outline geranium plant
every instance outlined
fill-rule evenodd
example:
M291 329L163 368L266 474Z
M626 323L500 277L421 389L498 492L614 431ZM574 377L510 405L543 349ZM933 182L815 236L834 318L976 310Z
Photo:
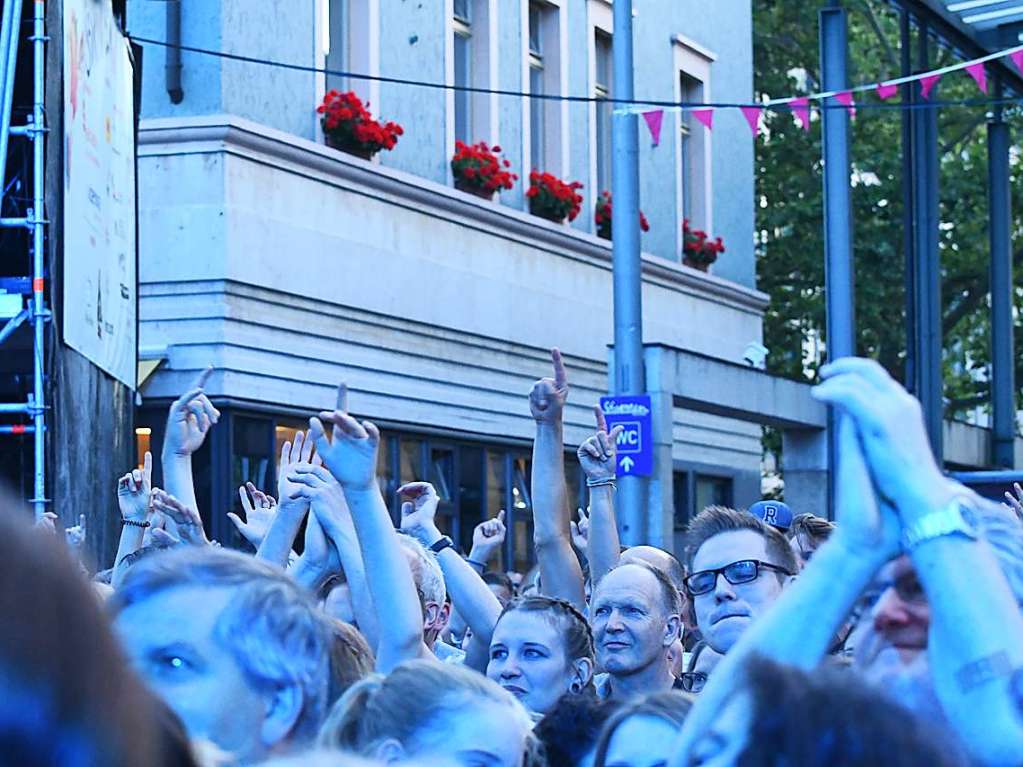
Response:
M530 207L530 213L558 223L563 222L566 218L570 221L574 220L580 212L583 198L577 191L584 186L578 181L566 182L549 173L534 170L529 174L530 186L526 193Z
M382 123L373 118L367 107L353 91L342 93L332 89L324 97L322 104L317 108L317 112L322 115L321 122L323 131L329 145L347 152L367 158L371 157L382 149L391 150L396 145L399 136L403 135L403 128L395 122Z
M715 262L720 254L726 251L721 237L711 238L704 230L691 228L688 219L683 220L683 263L706 272L708 267Z
M597 235L604 239L612 240L612 199L610 191L603 191L597 201L594 218L595 223L597 227ZM649 222L641 210L639 213L639 224L642 231L646 232L650 230Z
M495 192L512 188L518 176L509 170L511 163L500 156L501 146L490 147L486 142L480 142L474 145L468 145L460 141L456 141L456 151L451 161L451 166L456 188L490 199Z

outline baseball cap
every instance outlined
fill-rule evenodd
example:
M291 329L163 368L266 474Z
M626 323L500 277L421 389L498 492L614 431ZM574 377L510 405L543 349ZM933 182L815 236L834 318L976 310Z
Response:
M790 508L783 502L766 500L761 500L749 507L748 512L757 517L767 524L780 530L787 531L793 521L793 514Z

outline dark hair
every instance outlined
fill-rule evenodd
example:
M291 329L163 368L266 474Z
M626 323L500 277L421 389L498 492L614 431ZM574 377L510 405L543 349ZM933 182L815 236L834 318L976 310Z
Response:
M604 767L609 745L616 729L629 718L637 716L653 717L681 727L693 704L693 700L689 695L673 690L650 694L627 703L619 708L605 724L597 742L594 763L594 767Z
M815 545L819 545L828 538L835 528L835 523L811 513L804 513L796 516L793 520L787 532L787 539L792 540L802 535L809 539Z
M746 530L752 531L765 539L767 556L777 565L794 574L798 568L794 553L782 533L751 514L720 506L708 506L691 520L686 531L686 558L689 571L693 571L693 561L700 548L710 539L722 533ZM784 574L778 572L779 579L784 578Z
M659 569L642 560L638 560L619 564L603 576L597 585L612 572L627 567L638 567L650 573L656 580L662 595L662 604L669 615L681 615L683 603L682 596L665 573Z
M876 689L869 687L847 671L821 666L809 673L755 657L747 670L748 688L753 698L753 711L747 745L737 761L739 767L870 767L881 764L891 767L943 767L962 764L955 755L957 750L938 730L901 707L881 697Z
M586 619L578 609L565 600L539 595L530 595L512 600L504 609L498 619L498 623L508 613L516 611L541 613L558 622L559 634L564 640L566 655L569 659L587 658L591 660L595 659L595 649L592 631Z
M340 620L328 619L331 632L331 638L329 648L329 659L330 677L328 685L328 707L337 700L355 683L373 672L375 662L374 655L366 640L356 628Z
M543 745L546 753L547 767L577 767L581 761L595 746L603 726L620 705L616 702L599 700L594 695L575 695L567 694L562 696L552 709L536 725L534 732Z
M181 764L163 752L163 742L153 734L160 729L155 701L132 671L106 620L92 587L57 536L30 527L20 503L0 494L0 627L0 764L24 767L99 764L117 767Z
M515 587L508 575L500 572L488 571L482 575L482 580L489 586L497 586L506 589L513 597L515 594Z
M695 670L699 657L708 646L707 642L704 640L700 640L692 649L686 671L691 673Z

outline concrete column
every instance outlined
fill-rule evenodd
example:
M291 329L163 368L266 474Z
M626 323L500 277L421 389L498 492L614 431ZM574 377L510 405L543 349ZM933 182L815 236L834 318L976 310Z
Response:
M785 500L795 514L807 512L829 516L829 478L827 429L785 429L783 433L783 466L785 482Z
M644 355L648 393L651 397L654 453L653 460L653 473L649 480L647 494L645 543L671 551L674 547L674 489L673 478L674 468L672 451L673 443L673 404L672 387L674 376L674 355L660 347L645 347Z

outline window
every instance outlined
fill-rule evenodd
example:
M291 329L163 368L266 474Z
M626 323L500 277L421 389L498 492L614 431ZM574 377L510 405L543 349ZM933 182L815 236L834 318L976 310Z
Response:
M543 17L546 10L542 4L534 1L529 4L528 34L529 56L529 93L543 95L545 91L545 73L543 29ZM545 142L544 120L546 103L544 99L530 99L530 160L532 169L541 170L545 168L544 146Z
M379 75L379 9L377 0L322 0L326 13L324 43L326 69L334 72L341 71L373 75ZM327 74L325 80L326 90L355 91L363 101L375 104L379 101L379 82L350 78L334 74Z
M472 0L456 0L453 24L454 36L453 44L454 64L454 85L460 88L471 87L473 79L473 70L472 63L473 21L471 13ZM457 89L454 93L454 123L455 139L468 143L473 143L472 109L471 92Z
M693 118L691 112L683 111L681 115L681 150L680 155L682 187L682 211L684 218L694 219L694 208L693 201L699 187L699 172L703 166L701 154L703 126ZM702 83L682 72L680 79L681 100L685 103L702 103Z
M677 555L684 551L686 527L694 516L707 506L716 505L731 507L733 503L733 478L699 474L693 471L681 470L673 472L674 536L674 549Z
M596 106L596 159L597 189L598 193L610 189L611 153L611 120L612 104L599 102ZM609 99L612 93L612 37L598 28L595 32L594 44L595 48L595 68L594 97L598 99Z

